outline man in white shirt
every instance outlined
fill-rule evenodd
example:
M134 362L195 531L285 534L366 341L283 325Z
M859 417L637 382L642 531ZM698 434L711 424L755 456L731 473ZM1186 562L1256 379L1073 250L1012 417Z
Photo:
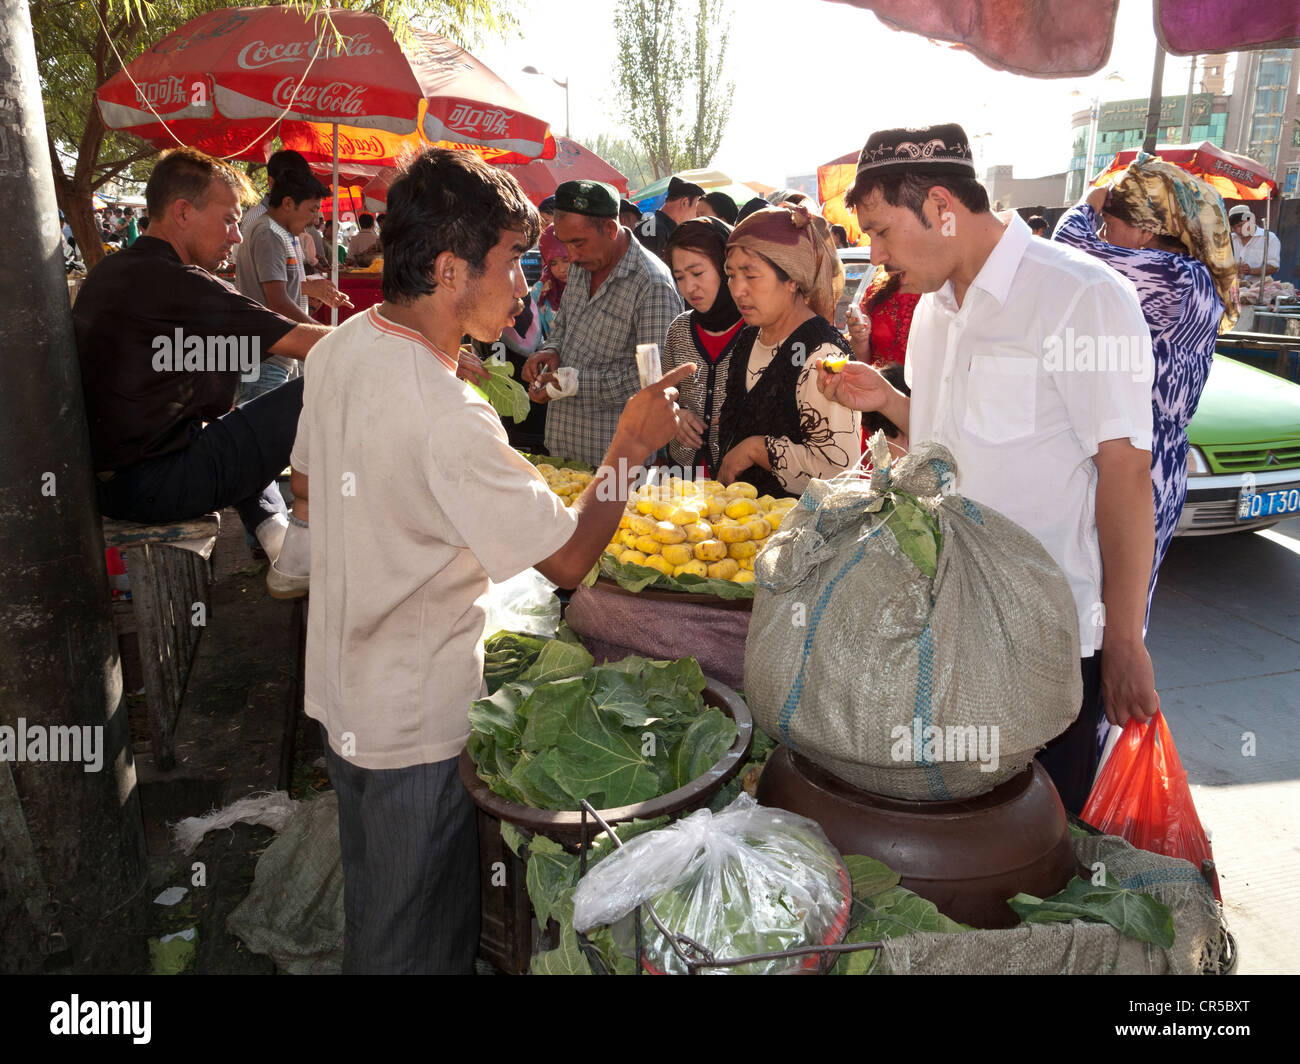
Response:
M1035 239L1015 212L994 215L975 173L968 140L959 126L948 124L917 130L890 130L873 134L860 156L857 175L845 198L871 239L872 263L901 274L901 291L924 293L911 322L906 364L910 401L866 364L852 362L838 375L821 368L819 383L826 394L857 410L881 412L915 442L933 438L952 451L958 470L957 491L1001 512L1033 533L1062 568L1077 602L1085 702L1075 723L1039 755L1071 812L1080 812L1097 766L1096 733L1102 710L1113 723L1147 719L1159 706L1142 630L1155 539L1150 477L1152 363L1149 333L1132 285L1099 261L1059 244Z
M1276 233L1260 228L1250 207L1240 203L1229 212L1232 246L1239 274L1243 282L1254 280L1276 272L1280 264L1280 242Z
M467 736L469 703L483 695L483 643L488 580L503 581L531 566L562 587L576 587L616 531L639 462L678 432L675 382L695 369L687 365L629 399L601 471L570 509L550 490L535 468L509 446L498 414L455 374L462 336L493 342L516 318L528 289L520 259L538 237L538 216L513 177L468 153L433 149L417 157L389 189L382 304L347 321L313 352L291 464L310 485L310 600L305 675L305 712L324 726L329 774L338 798L345 894L345 972L470 972L477 946L479 893L475 809L456 772Z

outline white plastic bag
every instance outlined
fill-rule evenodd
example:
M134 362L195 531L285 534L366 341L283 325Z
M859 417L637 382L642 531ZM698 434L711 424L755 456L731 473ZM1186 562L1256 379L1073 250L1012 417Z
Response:
M744 792L718 815L703 809L663 829L641 834L593 868L579 883L574 896L574 927L579 931L614 923L617 943L631 955L634 930L632 912L649 900L670 931L692 938L721 959L837 942L846 932L852 891L847 870L817 824L795 814L760 806ZM646 914L642 915L645 965L651 970L685 975L686 967ZM776 974L818 968L819 955L809 954L726 968L703 968L708 974Z
M560 602L554 593L556 586L531 567L508 580L500 583L491 582L487 596L487 616L484 632L485 638L502 630L541 637L555 637L561 618Z

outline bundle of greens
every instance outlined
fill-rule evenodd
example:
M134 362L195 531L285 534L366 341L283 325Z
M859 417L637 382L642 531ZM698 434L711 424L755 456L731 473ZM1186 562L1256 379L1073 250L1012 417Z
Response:
M484 677L489 695L495 693L503 684L516 678L532 665L547 643L548 639L503 631L488 637L484 642Z
M480 776L493 792L515 802L539 808L574 810L584 798L602 810L644 801L676 789L708 771L736 741L736 724L718 709L704 706L702 695L706 680L693 657L665 663L635 657L598 667L583 647L557 639L546 643L530 666L470 708L471 734L467 744Z

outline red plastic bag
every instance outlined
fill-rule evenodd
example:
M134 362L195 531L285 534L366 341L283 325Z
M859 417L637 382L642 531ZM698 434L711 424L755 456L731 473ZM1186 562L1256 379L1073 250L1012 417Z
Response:
M1080 818L1109 835L1121 836L1133 846L1155 853L1188 860L1199 870L1204 870L1203 861L1212 861L1211 846L1194 807L1188 781L1162 712L1158 712L1144 725L1130 719L1112 753L1100 771ZM1211 882L1216 899L1222 900L1216 871Z

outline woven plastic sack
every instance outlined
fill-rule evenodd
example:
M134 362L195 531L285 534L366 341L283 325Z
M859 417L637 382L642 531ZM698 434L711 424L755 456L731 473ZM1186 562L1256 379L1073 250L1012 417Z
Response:
M791 813L759 806L749 794L741 794L718 815L703 809L663 829L643 833L596 866L580 882L574 894L574 928L581 932L620 921L614 936L631 956L636 907L650 901L669 931L692 938L721 960L840 941L848 926L852 889L845 866L816 823ZM686 966L647 916L642 916L645 965L650 972L686 974ZM707 974L779 974L817 968L821 959L816 954L772 959L734 967L701 969Z
M951 491L958 471L947 449L926 441L892 465L882 433L872 439L873 470L869 481L854 471L830 481L814 480L755 562L756 593L745 656L744 692L761 729L852 785L875 793L913 800L948 800L981 794L1022 771L1038 750L1077 717L1082 696L1076 606L1064 574L1036 538L1004 516Z
M1197 869L1213 859L1210 844L1196 812L1187 778L1163 714L1158 710L1152 719L1143 724L1129 719L1113 751L1100 771L1082 814L1082 819L1107 834L1122 837L1139 849L1188 861ZM1212 883L1215 896L1222 901L1216 872Z

